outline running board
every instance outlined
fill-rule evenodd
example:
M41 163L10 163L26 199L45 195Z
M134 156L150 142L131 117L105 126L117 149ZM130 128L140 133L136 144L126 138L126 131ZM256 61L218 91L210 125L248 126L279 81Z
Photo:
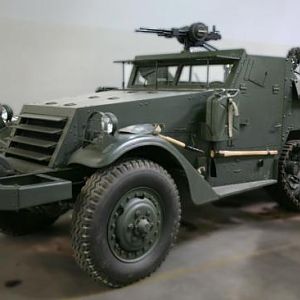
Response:
M215 187L213 189L220 198L227 197L236 194L256 189L266 186L274 184L278 183L277 182L277 180L266 180L249 182L243 183L233 184Z

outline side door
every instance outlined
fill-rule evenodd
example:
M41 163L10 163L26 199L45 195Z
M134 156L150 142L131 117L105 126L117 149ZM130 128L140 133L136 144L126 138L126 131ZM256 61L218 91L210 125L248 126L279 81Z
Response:
M237 155L215 155L214 161L216 168L216 174L210 174L209 181L215 186L245 182L264 180L276 178L276 169L278 156L275 154L279 151L281 143L284 88L285 60L282 58L253 56L249 56L243 63L232 87L240 89L240 93L236 100L238 104L238 124L232 138L228 137L220 141L213 143L215 153L229 153ZM260 155L257 153L265 153Z

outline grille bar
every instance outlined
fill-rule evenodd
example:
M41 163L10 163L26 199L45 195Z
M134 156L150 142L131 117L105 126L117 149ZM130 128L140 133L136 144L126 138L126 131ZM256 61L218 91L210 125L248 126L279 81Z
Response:
M42 154L40 153L22 149L10 147L5 151L6 153L22 157L34 160L41 162L49 162L51 158L51 155Z
M45 127L41 126L32 125L22 124L18 124L20 125L16 125L15 128L18 129L29 131L44 133L49 134L58 134L62 133L63 130L58 128Z
M66 121L67 118L65 117L52 116L44 115L30 114L24 113L19 116L22 118L44 120L48 121L59 122Z
M5 151L6 156L10 156L25 160L34 161L48 166L60 140L67 121L66 117L42 115L26 113L22 113L20 117L18 124L14 126L13 136L10 139L8 147Z
M23 144L30 145L43 148L52 148L56 146L57 144L57 142L43 140L35 138L33 138L22 136L15 136L11 138L11 141L14 142Z

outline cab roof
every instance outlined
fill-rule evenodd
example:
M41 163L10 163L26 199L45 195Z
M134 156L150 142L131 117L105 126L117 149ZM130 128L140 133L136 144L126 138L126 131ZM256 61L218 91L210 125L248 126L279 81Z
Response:
M233 50L228 50L206 51L189 52L185 51L180 53L168 54L164 54L146 55L136 56L134 60L120 61L116 61L119 62L129 63L136 64L153 63L157 62L172 63L182 63L187 62L193 60L193 61L198 60L212 60L216 62L216 63L221 62L232 63L241 59L241 57L247 52L243 49L235 49Z

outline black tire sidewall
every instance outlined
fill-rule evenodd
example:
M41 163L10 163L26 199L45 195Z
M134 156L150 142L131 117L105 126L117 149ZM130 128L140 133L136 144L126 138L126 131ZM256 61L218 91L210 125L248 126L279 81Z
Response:
M280 161L279 165L278 188L280 188L276 190L275 198L280 205L284 208L290 211L300 211L300 199L296 198L291 188L288 183L286 172L285 170L287 162L290 160L290 156L292 152L293 152L295 148L299 148L300 144L300 140L289 140L285 145L286 151L285 148L282 152Z
M137 280L146 276L154 271L161 263L167 254L174 239L176 224L179 220L179 205L176 201L178 197L177 191L171 179L156 170L146 169L148 170L134 170L121 175L116 183L108 188L102 196L102 201L99 201L93 216L92 225L89 234L90 234L91 256L95 265L96 269L100 269L114 281L120 284L126 284ZM108 243L108 225L111 214L117 203L125 193L139 186L151 188L156 191L160 196L159 200L163 216L161 234L157 243L151 251L142 259L135 262L123 262L114 256Z
M6 121L9 122L12 120L13 116L14 115L13 110L10 106L6 105L2 105L2 106L7 112L7 117L8 117Z
M6 127L6 124L0 115L0 130Z

